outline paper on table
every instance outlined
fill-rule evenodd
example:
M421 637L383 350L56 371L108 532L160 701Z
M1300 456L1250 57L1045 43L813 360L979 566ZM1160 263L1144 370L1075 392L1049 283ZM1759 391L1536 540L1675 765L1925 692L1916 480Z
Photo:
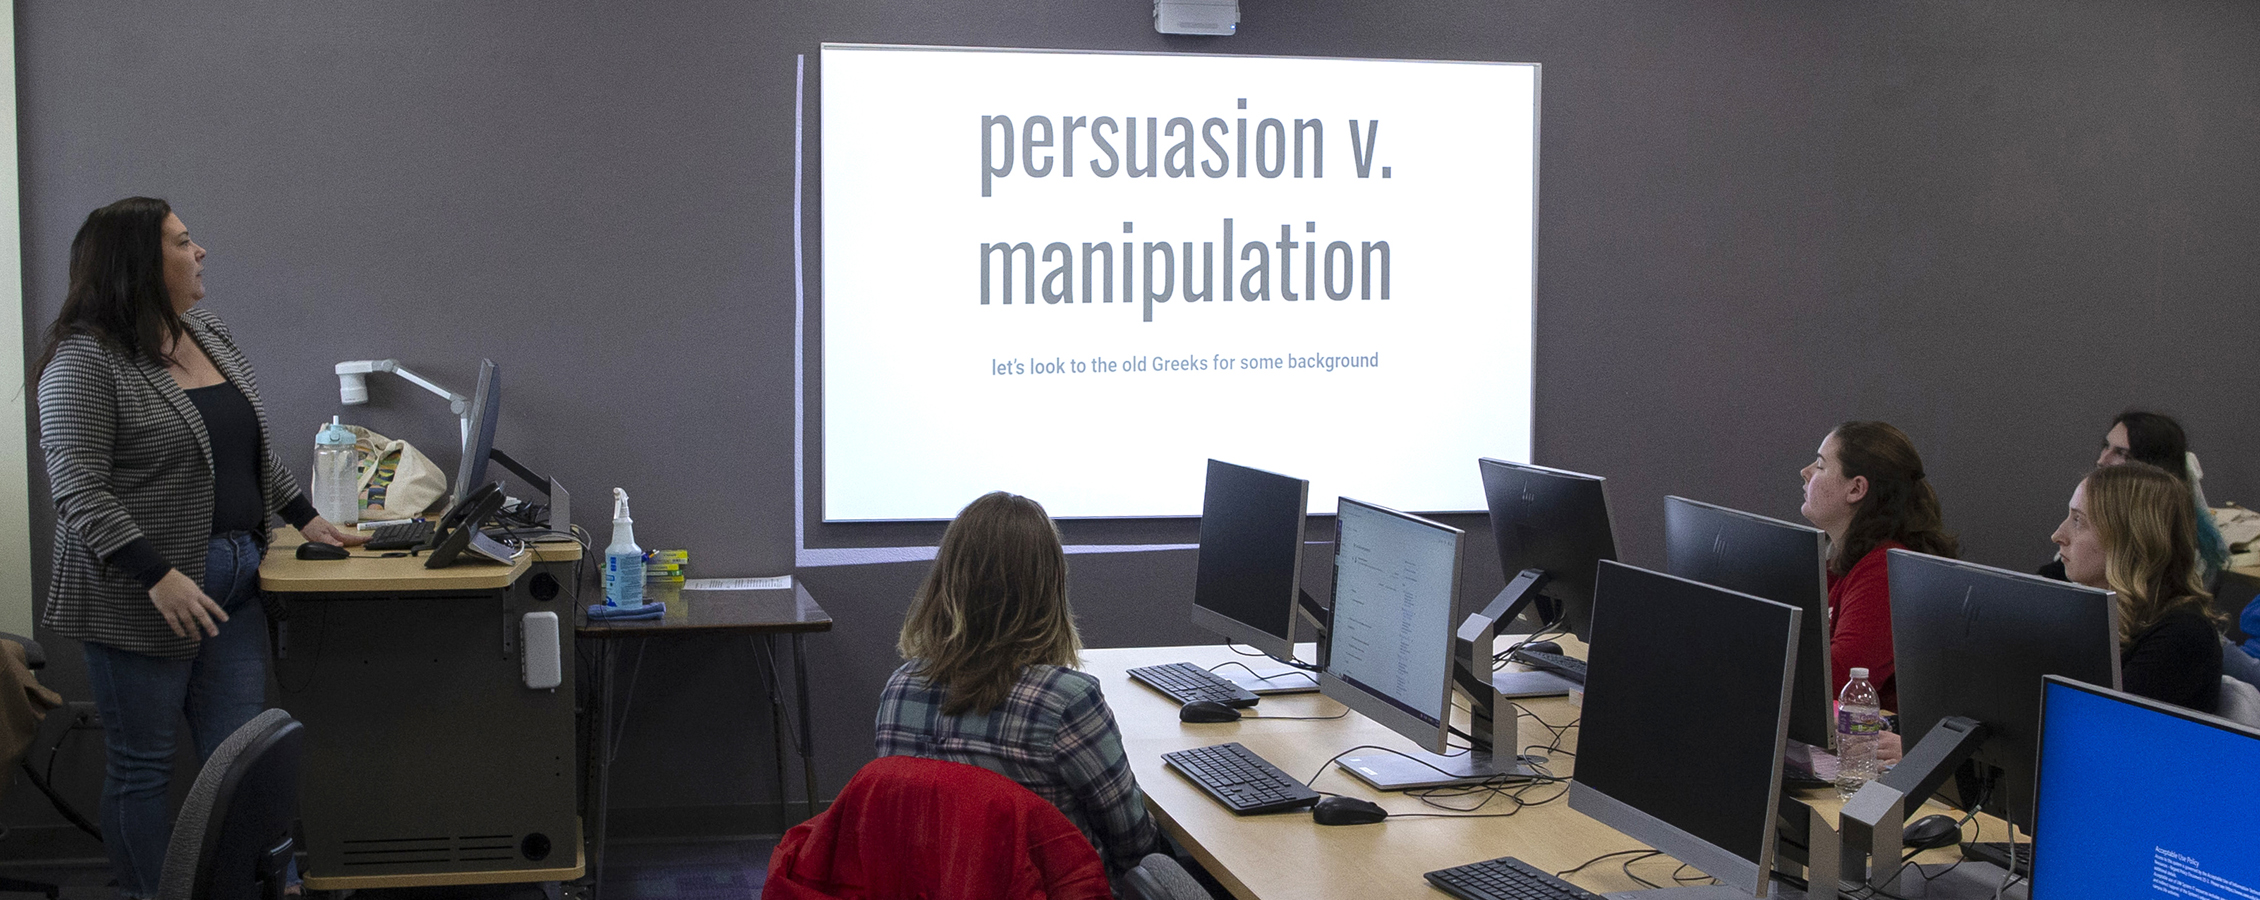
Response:
M681 586L683 590L700 591L773 590L788 589L792 587L792 577L788 575L767 577L747 578L706 578L685 580Z

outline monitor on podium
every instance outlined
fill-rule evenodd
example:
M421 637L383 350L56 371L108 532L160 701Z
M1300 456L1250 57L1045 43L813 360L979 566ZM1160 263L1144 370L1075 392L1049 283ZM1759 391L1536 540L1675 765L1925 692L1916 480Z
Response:
M1793 606L1611 561L1598 565L1578 759L1568 799L1571 807L1716 878L1736 896L1768 897L1776 845L1776 814L1802 612ZM1671 897L1670 888L1641 896Z

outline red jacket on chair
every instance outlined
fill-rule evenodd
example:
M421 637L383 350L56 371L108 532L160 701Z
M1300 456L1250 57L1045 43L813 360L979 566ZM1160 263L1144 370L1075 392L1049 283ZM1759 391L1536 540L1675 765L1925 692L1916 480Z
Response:
M1056 808L1026 788L1000 774L976 766L911 757L883 757L861 768L826 812L789 830L773 853L762 895L765 900L1109 900L1112 896L1103 865L1089 840Z

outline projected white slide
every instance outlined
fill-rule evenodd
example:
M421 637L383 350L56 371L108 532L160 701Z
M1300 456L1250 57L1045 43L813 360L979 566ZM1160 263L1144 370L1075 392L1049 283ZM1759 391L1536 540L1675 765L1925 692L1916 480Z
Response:
M1039 498L1056 517L1197 516L1209 457L1310 479L1313 512L1329 512L1343 493L1417 511L1483 509L1476 457L1530 457L1538 67L1523 64L1084 53L826 45L820 59L822 240L821 373L825 520L946 519L979 494L1000 488Z

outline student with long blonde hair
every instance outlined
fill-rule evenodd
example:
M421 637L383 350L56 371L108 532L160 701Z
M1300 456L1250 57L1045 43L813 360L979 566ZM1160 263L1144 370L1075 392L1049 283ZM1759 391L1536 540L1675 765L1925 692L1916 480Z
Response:
M2197 548L2195 515L2186 484L2164 470L2146 463L2132 462L2095 469L2082 480L2071 497L2067 517L2051 537L2060 550L2069 580L2114 591L2118 597L2122 687L2129 692L2209 713L2217 710L2221 671L2220 637L2204 585Z
M1041 505L1023 496L994 491L971 502L947 528L932 568L911 603L897 646L907 661L893 673L882 694L875 730L878 756L906 755L979 765L1003 773L1055 805L1092 841L1112 875L1125 871L1162 846L1124 752L1118 727L1095 678L1076 670L1082 647L1066 592L1067 562L1056 528Z

